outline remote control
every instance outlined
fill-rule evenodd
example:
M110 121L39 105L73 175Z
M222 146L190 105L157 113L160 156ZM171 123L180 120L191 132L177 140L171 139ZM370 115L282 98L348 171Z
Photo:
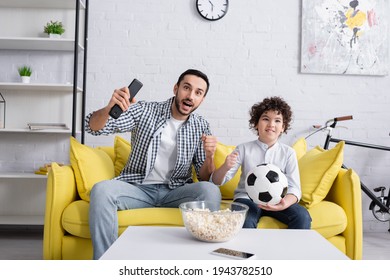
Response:
M134 98L143 85L139 80L135 79L130 83L130 84L128 87L130 94L130 101ZM123 112L119 105L117 104L115 104L111 109L109 113L109 115L115 119L117 119Z

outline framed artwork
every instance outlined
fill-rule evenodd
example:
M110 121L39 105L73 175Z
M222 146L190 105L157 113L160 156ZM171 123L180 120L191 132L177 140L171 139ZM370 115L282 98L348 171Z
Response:
M390 7L390 0L302 0L302 34L301 57L301 73L311 73L353 75L388 75L389 69L389 19Z

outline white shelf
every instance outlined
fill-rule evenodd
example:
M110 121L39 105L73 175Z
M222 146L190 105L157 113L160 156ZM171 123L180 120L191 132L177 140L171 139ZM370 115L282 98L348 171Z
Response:
M57 39L34 37L0 37L0 49L21 50L39 50L62 51L73 51L75 42L73 39ZM79 44L79 51L83 50L82 44Z
M5 62L9 64L2 68L13 69L15 63L25 60L27 55L29 60L46 65L48 59L60 57L67 61L58 71L67 76L71 76L72 80L59 80L65 83L35 83L23 84L11 76L13 83L6 76L0 83L0 90L7 101L7 106L5 122L6 128L0 129L0 145L3 150L14 149L13 139L17 139L17 144L29 147L33 145L38 141L43 141L47 138L65 138L73 134L78 126L73 123L78 123L84 119L81 115L84 104L82 98L82 88L85 83L85 77L81 65L85 66L85 50L83 45L86 38L86 21L88 17L84 0L0 0L0 21L4 27L0 33L0 52L6 56L11 56ZM0 225L44 225L44 210L47 175L39 175L34 173L33 167L26 168L23 159L14 156L11 152L9 158L18 160L6 169L0 167ZM57 39L47 38L43 32L43 24L50 19L64 21L67 32L64 37ZM32 122L42 122L65 123L70 129L53 129L29 130L27 123ZM76 64L72 75L68 74L72 65L67 63L71 55L75 61L79 56L82 60ZM45 151L40 147L41 151L32 150L32 156L44 158L40 154L45 155ZM74 79L81 80L80 87L74 88ZM58 146L63 142L56 141L51 145ZM43 55L46 57L42 62L38 58ZM13 28L8 28L7 22ZM75 10L78 5L80 10ZM15 154L20 153L15 149ZM82 133L78 130L76 134Z
M18 172L0 172L0 178L7 179L45 179L46 181L47 177L46 175L37 175L39 174L24 172L26 173Z
M0 133L37 133L56 134L71 134L71 130L69 129L47 129L31 130L28 128L1 128L0 131Z
M31 83L16 83L4 82L0 82L0 89L5 90L21 90L42 91L63 91L73 93L73 84L53 84ZM83 90L79 86L77 89L79 93Z
M75 1L73 0L1 0L0 5L0 7L11 8L15 7L22 8L46 8L71 9L75 9L76 5ZM81 3L80 7L85 10L85 6L84 3Z
M36 215L18 215L12 216L0 215L0 224L3 225L43 225L44 223L44 216Z

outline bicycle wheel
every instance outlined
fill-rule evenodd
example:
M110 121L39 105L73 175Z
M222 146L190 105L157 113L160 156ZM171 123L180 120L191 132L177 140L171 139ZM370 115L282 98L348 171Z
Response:
M373 202L371 202L369 209L371 209L373 214L376 219L382 222L386 222L390 220L390 213L385 211L381 210L381 208ZM385 198L384 196L383 201L384 199L383 203L386 204L387 200L386 196ZM377 198L381 199L380 197Z

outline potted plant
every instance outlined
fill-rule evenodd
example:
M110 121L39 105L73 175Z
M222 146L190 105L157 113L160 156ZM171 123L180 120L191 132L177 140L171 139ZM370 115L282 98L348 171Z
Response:
M60 38L61 36L65 31L62 22L58 21L52 21L48 22L44 28L44 32L48 34L50 38Z
M32 71L31 67L27 66L23 66L18 68L19 75L20 75L22 79L22 83L29 83L30 81L30 77L32 73Z

